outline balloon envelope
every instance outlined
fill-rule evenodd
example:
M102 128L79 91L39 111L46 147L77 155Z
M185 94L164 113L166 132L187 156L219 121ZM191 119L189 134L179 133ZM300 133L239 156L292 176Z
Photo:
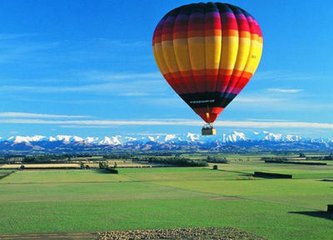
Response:
M262 52L263 39L260 27L254 18L243 9L229 4L217 3L196 3L182 6L171 11L164 16L158 24L153 34L153 50L156 62L165 79L180 97L207 123L213 123L217 117L223 110L240 92L248 82L258 67Z

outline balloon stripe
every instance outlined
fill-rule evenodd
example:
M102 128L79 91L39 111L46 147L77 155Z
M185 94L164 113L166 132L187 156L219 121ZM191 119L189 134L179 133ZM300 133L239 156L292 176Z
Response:
M180 71L179 70L177 64L173 55L173 42L171 41L165 41L165 34L162 33L169 32L170 30L168 29L172 28L173 22L175 17L171 15L167 16L162 24L162 28L160 32L162 41L161 42L161 47L162 51L161 52L161 56L166 64L166 68L168 69L168 72L172 72L171 73ZM183 88L181 84L179 84L179 78L172 77L167 79L168 83L174 88L176 92L178 92L182 93Z
M234 71L232 75L225 91L227 94L225 97L225 102L228 102L230 97L228 96L234 91L232 91L236 86L237 85L240 78L242 74L240 73L244 71L250 52L251 46L251 39L249 38L239 38L239 45L236 62L235 64ZM236 16L238 27L241 30L245 30L249 31L250 27L246 17L241 11L241 10L230 5L230 7ZM239 71L235 72L235 70L236 69Z
M180 94L184 92L194 92L193 88L190 83L188 79L184 78L182 74L182 67L181 63L187 60L186 56L184 59L184 57L180 59L179 60L179 56L177 56L179 52L184 54L187 53L188 49L187 45L187 41L186 41L182 43L179 49L179 42L173 38L172 43L173 41L173 49L172 47L173 54L177 67L180 71L179 72L179 76L177 76L176 82L177 80L179 84L181 87L182 85ZM172 29L172 36L174 36L174 32L179 20L178 19L178 18L179 13L174 19ZM184 44L185 42L186 46Z
M216 90L216 86L218 77L220 61L221 61L222 39L222 35L221 20L219 12L215 4L211 3L207 3L207 11L205 15L205 30L206 64L206 75L207 87L206 91L211 92ZM214 34L212 37L210 34L213 28Z
M200 37L188 37L187 41L188 43L189 55L189 59L192 71L195 70L203 70L205 67L205 52L204 48L205 44L203 36L204 32L202 28ZM197 24L198 20L204 21L202 20L203 16L203 13L198 12L199 8L200 7L196 4L191 10L190 14L189 15L188 28L187 30L189 35L190 33L191 26ZM201 78L197 78L199 77L193 73L192 72L192 76L191 80L196 88L196 92L201 91L204 89L200 88L201 84L200 82Z
M213 36L211 37L217 36L221 36L222 34L220 30L207 30L205 34L201 34L200 32L193 33L189 33L185 31L175 31L174 33L174 37L168 35L164 36L155 37L153 45L157 43L160 43L162 38L166 41L168 41L178 39L185 39L193 37L206 37ZM258 34L250 32L251 31L241 31L229 30L225 30L223 36L231 36L245 38L251 38L251 35L256 35L258 39L254 39L254 41L259 41L257 42L262 43L262 38Z
M189 17L185 10L181 10L177 16L176 15L175 23L173 29L173 40L174 52L178 67L180 71L179 73L175 73L180 75L182 85L186 86L186 92L192 92L190 93L196 92L196 88L192 84L190 79L183 76L183 73L191 70L191 65L189 61L189 57L187 39L186 31L187 29L188 19ZM183 38L179 38L179 39L176 37L178 32L182 32L184 33Z
M254 74L259 64L261 58L262 50L262 37L261 31L259 26L252 16L251 16L243 10L244 13L247 17L250 28L250 29L253 34L251 34L251 48L249 56L245 67L244 72L241 77L245 80L239 82L236 86L239 89L243 89L250 79L245 76L244 77L244 73L249 73Z

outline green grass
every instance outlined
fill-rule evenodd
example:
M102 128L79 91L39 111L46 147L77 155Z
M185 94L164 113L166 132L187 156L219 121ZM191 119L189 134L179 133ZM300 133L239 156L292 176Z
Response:
M333 183L320 181L322 179L333 179L333 166L314 166L267 164L252 161L218 165L221 171L215 171L205 168L171 168L137 169L120 169L119 175L103 174L93 170L52 170L36 171L30 170L20 171L0 180L0 234L63 232L91 232L108 230L172 228L177 227L220 227L231 226L255 233L270 239L330 239L333 234L333 221L326 218L310 216L326 209L327 204L333 203ZM254 171L265 171L294 174L295 179L255 179L248 175ZM302 212L310 214L299 214Z

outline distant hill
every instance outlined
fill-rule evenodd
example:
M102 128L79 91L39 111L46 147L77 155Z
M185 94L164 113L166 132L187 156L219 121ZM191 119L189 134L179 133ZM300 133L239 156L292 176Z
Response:
M102 138L96 137L87 137L83 138L78 136L63 135L49 136L12 136L8 138L0 138L0 153L4 154L9 153L55 153L88 152L107 152L127 150L150 151L167 151L171 150L190 151L206 150L224 152L243 152L278 151L329 151L333 150L333 140L329 139L312 139L294 135L275 133L265 131L257 132L257 131L246 133L237 131L233 131L228 134L206 137L192 133L178 135L174 134L144 135L126 136L106 136Z

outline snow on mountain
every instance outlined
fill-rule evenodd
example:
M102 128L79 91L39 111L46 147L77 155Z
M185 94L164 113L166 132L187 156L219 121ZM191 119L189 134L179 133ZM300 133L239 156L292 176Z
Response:
M265 137L264 136L263 140L272 141L278 141L282 140L282 134L267 133Z
M284 135L280 133L273 133L265 131L262 132L265 134L265 137L263 137L263 140L270 141L285 141L289 142L300 141L302 140L302 137L295 135L288 134Z
M289 141L299 141L303 138L302 137L295 135L291 135L287 134L285 137L286 140Z
M84 142L84 139L80 137L76 136L73 136L72 139L74 142L80 142L80 143Z
M44 136L38 135L34 135L36 136L12 136L7 139L9 141L15 143L13 144L25 143L36 142L41 141L46 139L46 137Z
M165 142L172 141L170 140L174 140L178 137L174 134L167 134L164 139Z
M247 148L253 146L280 146L272 143L283 143L281 146L287 146L291 147L295 146L300 147L312 146L316 149L324 146L328 148L333 148L333 141L328 139L313 139L305 138L295 135L290 134L274 133L267 131L250 131L246 132L236 131L225 132L215 136L203 137L199 134L192 133L180 134L171 134L123 136L118 135L114 136L106 136L103 138L89 136L84 138L79 136L67 135L59 135L46 137L41 135L29 136L12 136L6 139L0 139L1 146L0 151L10 147L20 149L30 149L37 150L41 149L45 150L50 149L82 149L101 146L104 148L116 146L128 149L139 149L143 150L156 149L180 149L188 144L191 146L206 149L214 148L219 149L223 146L229 145L239 146Z
M149 141L155 142L156 141L154 137L150 136L147 137Z
M186 139L191 141L192 142L198 141L200 139L200 135L191 133L189 132L188 134L187 132Z
M51 135L48 139L49 142L54 142L58 140L54 137L52 136Z
M55 139L58 141L61 141L67 143L69 143L71 141L72 137L73 136L67 135L58 135L56 137L55 135Z
M116 136L110 137L105 136L104 139L99 142L100 145L120 145L123 143L120 140L120 136Z
M44 140L47 138L45 136L39 135L34 135L36 136L31 136L30 139L31 142L35 142Z
M233 131L229 133L223 133L221 137L221 135L207 137L201 137L201 135L193 133L189 133L180 135L174 134L164 134L153 136L143 136L139 137L127 136L105 136L102 140L97 137L90 137L83 138L79 136L63 135L59 135L47 137L39 135L31 136L11 136L5 140L15 143L13 144L23 143L27 143L44 141L53 142L59 141L67 144L72 142L79 144L89 144L112 145L120 145L124 143L131 142L139 141L144 142L156 142L161 143L172 142L174 143L184 141L192 142L203 141L203 142L210 141L221 141L225 143L231 142L246 141L286 141L290 142L297 141L301 141L303 138L299 136L295 135L288 134L284 135L280 133L274 133L266 131L258 132L257 131L246 133L237 131ZM317 138L316 142L320 141ZM0 139L0 141L6 141ZM325 139L323 141L327 142Z
M247 140L256 141L283 141L287 142L300 141L303 139L302 137L295 135L288 134L274 133L267 131L262 131L260 132L256 131L252 131L254 132L250 132L246 135L247 139Z
M28 137L18 136L12 136L7 139L7 140L14 143L14 144L23 143L28 143L29 141L28 142Z
M125 137L125 141L128 142L138 141L137 140L137 138L131 137Z
M99 139L98 137L86 137L84 140L85 143L90 144L97 143Z
M231 142L244 141L248 140L248 139L245 134L246 133L235 131L231 132L233 133L226 135L228 134L223 134L222 139L223 142Z

